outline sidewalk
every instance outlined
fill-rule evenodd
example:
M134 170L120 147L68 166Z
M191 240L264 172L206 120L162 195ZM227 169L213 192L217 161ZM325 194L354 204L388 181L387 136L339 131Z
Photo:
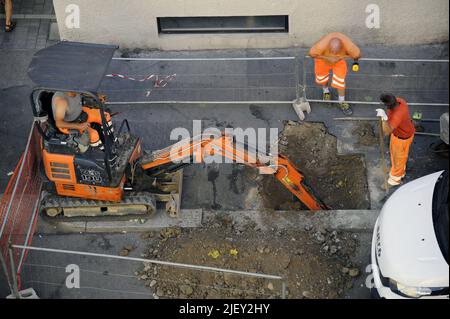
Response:
M53 0L13 0L13 18L17 24L13 32L9 33L4 32L5 17L4 14L4 7L0 5L0 50L25 50L41 49L58 42L55 40L49 40L49 35L51 24L56 21L54 13L53 4Z

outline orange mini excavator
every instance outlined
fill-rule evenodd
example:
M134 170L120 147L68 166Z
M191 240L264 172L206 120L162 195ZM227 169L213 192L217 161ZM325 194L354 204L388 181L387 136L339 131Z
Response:
M64 41L35 53L28 70L29 76L36 85L30 97L36 126L42 136L41 145L43 165L49 186L41 203L42 211L51 216L63 215L67 217L141 214L148 215L156 211L156 202L166 203L166 210L173 216L179 211L182 176L182 168L189 163L203 161L206 157L221 155L241 164L247 165L273 175L308 208L312 210L327 209L325 205L321 203L303 183L304 177L286 157L279 155L275 158L269 154L252 155L245 145L240 145L233 140L233 136L222 134L215 136L203 136L181 141L165 149L146 153L142 151L140 139L132 134L127 119L123 120L115 131L104 113L109 111L96 93L117 47ZM51 105L52 97L57 92L75 92L81 94L83 105L92 108L98 108L101 115L101 123L96 128L102 141L103 148L91 147L88 140L78 131L62 132L56 127ZM261 158L269 159L262 163ZM271 162L277 165L266 164Z

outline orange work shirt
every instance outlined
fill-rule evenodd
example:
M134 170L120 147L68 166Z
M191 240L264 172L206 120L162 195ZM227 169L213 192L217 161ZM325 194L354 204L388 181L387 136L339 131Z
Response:
M393 134L398 137L402 139L406 139L412 136L415 132L415 128L410 116L408 106L405 100L401 98L397 98L398 105L395 108L387 110L388 120L389 125L393 128Z

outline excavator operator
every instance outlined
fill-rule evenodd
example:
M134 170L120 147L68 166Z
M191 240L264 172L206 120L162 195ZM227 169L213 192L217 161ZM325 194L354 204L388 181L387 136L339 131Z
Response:
M62 92L58 91L53 95L52 102L52 110L57 128L64 134L69 134L71 130L77 130L81 133L87 131L89 136L90 147L98 147L103 150L104 147L100 137L102 124L100 110L88 107L83 105L82 95L75 92ZM112 132L111 115L107 112L105 112L106 121ZM106 100L105 96L99 94L99 98L102 103Z

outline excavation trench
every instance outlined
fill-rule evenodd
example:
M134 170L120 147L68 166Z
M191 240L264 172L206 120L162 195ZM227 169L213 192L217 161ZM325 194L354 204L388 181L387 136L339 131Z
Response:
M279 135L278 152L288 158L305 177L305 183L317 197L329 207L333 209L370 209L370 201L364 156L360 154L341 155L337 153L337 138L329 133L323 123L316 123L287 121ZM182 207L189 209L224 210L234 211L241 210L303 210L307 209L290 191L273 176L260 174L258 170L248 166L222 163L223 164L198 164L190 166L185 170ZM372 129L368 128L361 131L363 136L355 135L362 144L373 143L377 140Z
M328 133L324 123L303 123L288 121L280 135L279 146L279 153L287 156L302 173L305 177L305 182L312 190L325 204L334 209L366 209L370 207L370 203L364 158L362 155L337 155L337 141L336 137ZM277 181L270 176L265 176L260 179L258 188L265 208L277 210L287 210L306 209L303 205ZM369 131L368 135L374 133Z

